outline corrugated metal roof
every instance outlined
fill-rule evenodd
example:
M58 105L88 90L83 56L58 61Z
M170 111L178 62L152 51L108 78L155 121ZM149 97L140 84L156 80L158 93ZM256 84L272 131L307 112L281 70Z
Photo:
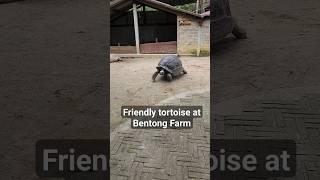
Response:
M158 1L168 4L175 6L176 5L182 5L196 2L196 0L158 0ZM113 1L117 1L115 0L111 0L111 2ZM208 0L203 0L206 1L210 1Z
M207 12L203 14L198 14L181 9L175 7L169 4L164 3L156 0L114 0L110 2L111 18L118 15L123 13L126 12L132 8L132 3L135 2L141 4L143 4L156 9L170 13L175 14L182 14L194 17L195 18L201 19L209 16ZM210 17L210 12L209 15Z

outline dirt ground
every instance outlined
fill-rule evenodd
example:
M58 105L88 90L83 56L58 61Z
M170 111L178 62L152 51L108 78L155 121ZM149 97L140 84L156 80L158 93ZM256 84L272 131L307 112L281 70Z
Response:
M111 81L110 79L111 86L110 90L111 96L110 102L111 106L111 129L113 129L123 121L120 115L121 106L126 105L154 105L165 99L184 92L201 90L210 88L210 57L181 57L183 67L187 70L188 74L178 77L171 82L168 82L162 79L160 75L157 77L156 82L152 82L151 78L152 74L156 71L156 67L160 59L161 58L145 58L125 59L122 61L110 63L110 73Z
M245 40L235 40L231 37L216 45L212 51L214 64L212 73L213 80L214 102L216 103L242 96L271 90L296 87L314 86L319 84L320 70L319 72L320 65L319 61L320 53L319 49L320 41L320 1L316 0L283 0L279 1L271 0L230 0L232 12L242 26L247 30L249 39Z

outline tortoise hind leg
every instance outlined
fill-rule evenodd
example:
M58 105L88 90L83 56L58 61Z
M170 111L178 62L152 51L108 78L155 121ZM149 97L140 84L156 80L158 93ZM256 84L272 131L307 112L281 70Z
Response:
M155 83L155 80L157 76L159 73L157 70L152 76L153 83L154 81Z
M184 68L183 73L183 74L187 74L187 72Z
M233 30L232 33L236 38L241 39L247 39L247 34L245 30L238 25L237 21L233 19L235 25Z

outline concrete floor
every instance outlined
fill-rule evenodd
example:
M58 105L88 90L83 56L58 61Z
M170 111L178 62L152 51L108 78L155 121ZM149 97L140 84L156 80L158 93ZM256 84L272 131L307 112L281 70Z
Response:
M102 0L87 1L83 0L75 0L55 1L27 0L19 2L0 5L0 112L1 116L0 145L1 162L0 169L0 179L39 179L35 172L35 147L37 140L43 139L78 138L105 138L109 136L106 117L105 100L106 88L104 87L106 74L106 46L107 38L106 30L107 26L106 1Z
M110 64L110 80L111 86L110 90L111 96L110 102L111 106L111 131L113 129L123 122L123 120L120 115L121 106L128 105L154 105L158 103L162 100L166 99L180 93L201 90L205 89L210 90L210 57L181 57L181 59L183 66L188 72L188 74L180 76L175 79L171 82L168 82L162 79L160 75L157 77L156 82L152 82L151 78L152 74L156 71L156 67L161 58L162 57L158 57L146 56L148 57L136 58L126 58L122 61L114 62Z
M320 81L319 45L320 39L319 33L320 31L320 1L316 0L308 0L304 1L296 0L283 0L279 1L269 0L261 0L257 1L249 0L230 0L233 15L239 22L239 24L247 30L248 36L248 40L235 40L231 37L220 43L215 45L212 51L212 55L214 65L212 68L214 98L214 102L217 103L230 99L246 95L283 88L311 86L318 85Z
M249 40L235 40L231 37L216 45L212 51L213 56L212 79L213 84L211 89L213 101L212 108L213 116L211 120L211 137L233 139L291 139L297 143L297 157L296 176L284 179L307 180L316 180L320 178L319 157L319 135L320 129L318 125L320 121L319 115L320 111L319 103L320 85L320 65L319 61L320 53L319 49L320 41L320 0L283 0L279 1L269 0L231 0L232 13L238 20L240 25L247 29ZM256 177L253 179L268 179L263 177Z

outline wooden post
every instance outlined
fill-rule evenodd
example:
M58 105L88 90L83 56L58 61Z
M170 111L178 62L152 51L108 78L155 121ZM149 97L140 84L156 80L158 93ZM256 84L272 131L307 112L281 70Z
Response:
M135 3L133 3L133 10L134 26L135 36L136 50L137 54L140 54L140 43L139 30L138 15L137 11L137 7Z
M203 0L199 0L199 8L198 6L199 12L198 13L200 14L204 12L204 4Z
M200 55L201 49L201 26L200 22L198 26L198 30L197 45L197 50L196 54L199 58Z
M196 3L196 12L198 15L199 11L199 0L197 0Z

